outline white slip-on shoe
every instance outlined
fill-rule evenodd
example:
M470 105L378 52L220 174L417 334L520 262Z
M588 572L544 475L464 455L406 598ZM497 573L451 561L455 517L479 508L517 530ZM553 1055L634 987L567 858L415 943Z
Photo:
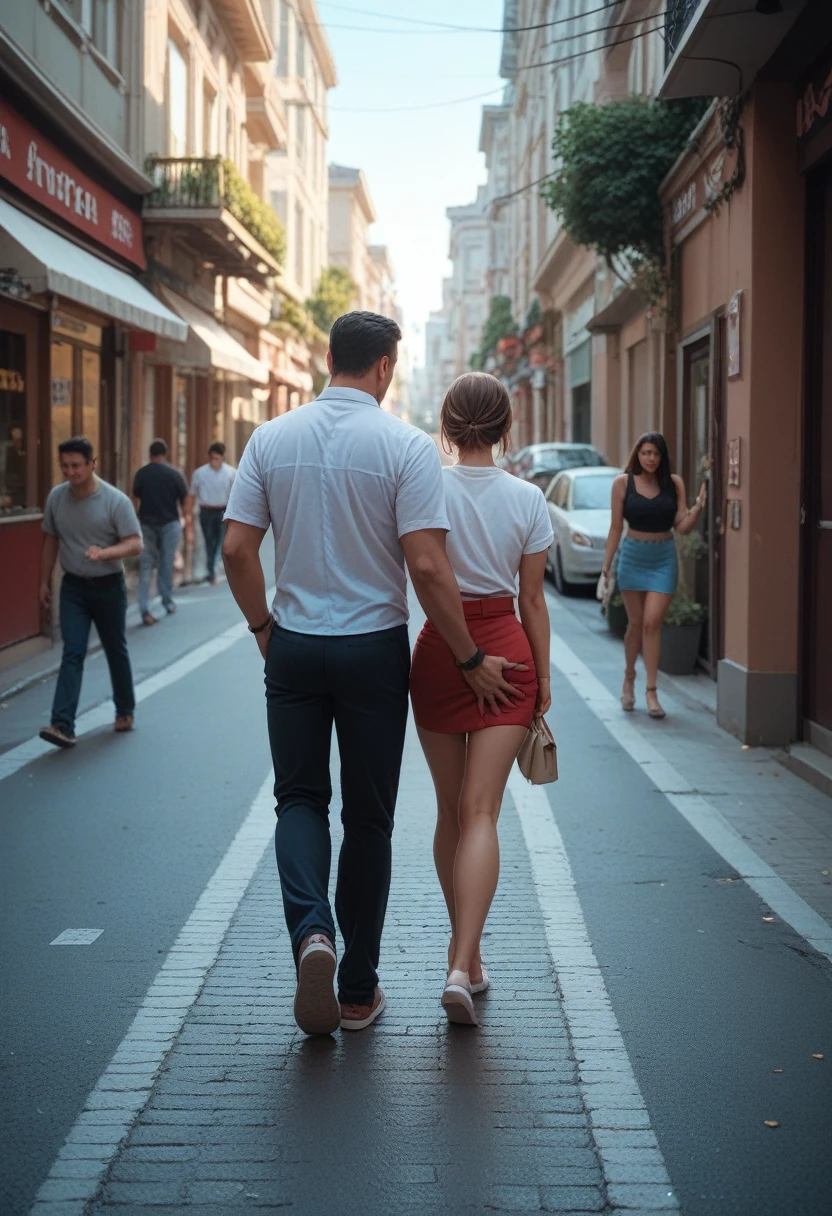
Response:
M303 941L298 957L298 983L294 1001L294 1017L299 1028L308 1035L324 1035L333 1033L340 1024L340 1006L335 993L334 982L337 960L333 943L324 934L314 934Z
M476 995L486 992L490 986L490 979L484 966L482 969L482 979L480 982L471 984L470 989L472 995Z
M441 1004L445 1011L449 1021L456 1024L472 1026L476 1027L478 1023L472 998L470 982L466 973L456 970L450 973L441 998Z

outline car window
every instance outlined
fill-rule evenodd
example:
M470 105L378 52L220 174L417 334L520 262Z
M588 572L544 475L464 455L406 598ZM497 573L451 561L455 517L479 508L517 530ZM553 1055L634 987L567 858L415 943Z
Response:
M539 488L546 494L553 477L553 473L547 469L542 471L538 471L525 479Z
M556 501L556 505L561 508L566 509L569 496L569 488L570 479L564 476L559 479Z
M551 479L551 481L545 495L548 502L556 502L562 479L557 477Z
M611 493L612 484L617 474L613 473L610 477L601 475L574 479L573 494L573 509L579 510L602 509L610 507Z

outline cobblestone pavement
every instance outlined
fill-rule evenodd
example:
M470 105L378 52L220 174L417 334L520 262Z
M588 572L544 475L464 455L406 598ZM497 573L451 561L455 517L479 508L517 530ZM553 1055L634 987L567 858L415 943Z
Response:
M54 894L51 917L63 926L100 923L105 935L79 958L23 941L9 953L10 992L24 994L29 957L68 1004L63 1020L38 1015L51 1032L69 1027L66 1044L44 1043L61 1068L54 1083L79 1094L49 1156L57 1156L32 1210L54 1216L288 1208L302 1216L393 1216L435 1212L683 1213L687 1216L821 1216L832 1178L826 1143L832 1104L824 1071L832 1054L830 968L787 919L771 918L761 896L681 814L668 771L704 800L820 915L832 919L828 895L829 801L780 767L768 751L742 751L683 682L665 685L666 722L627 715L630 743L607 725L602 701L584 694L593 679L617 695L621 650L598 626L593 603L552 601L556 648L551 719L561 744L561 782L543 792L512 775L501 818L502 879L483 943L493 988L481 1001L481 1029L449 1027L439 1006L447 942L446 916L432 865L433 793L414 733L408 736L394 843L394 876L380 969L389 1009L368 1032L307 1041L291 1019L294 978L271 846L273 819L255 652L245 637L154 691L120 761L94 730L71 756L40 758L3 782L19 832L54 832L55 799L61 798L61 840L91 910L78 912L72 878ZM115 766L136 789L134 812L116 820L99 861L96 854ZM47 890L53 860L31 840L28 886ZM96 867L115 861L127 892L120 905L116 891L95 892ZM38 1122L18 1098L14 1116L28 1125L14 1143L35 1144ZM72 1070L84 1033L100 1061L91 1073ZM188 892L178 904L155 886L154 867ZM226 702L210 719L190 712L215 695L218 680ZM6 1037L9 1069L20 1038L12 1018ZM103 1013L79 998L99 983ZM148 933L127 933L118 919L148 922ZM202 835L195 833L193 790L198 779ZM49 691L25 693L36 710ZM152 924L160 902L170 927ZM155 781L164 795L150 815ZM655 767L670 766L657 787Z
M543 1210L562 1213L611 1211L610 1190L621 1178L658 1211L656 1179L663 1177L661 1158L641 1115L622 1112L619 1126L632 1130L615 1162L619 1172L605 1180L557 988L520 823L513 807L507 806L502 835L504 891L488 926L483 952L494 964L494 990L482 999L482 1031L449 1028L439 1006L447 941L446 917L429 855L434 805L415 737L410 736L398 813L394 883L384 942L383 978L390 1008L368 1033L311 1041L298 1032L291 1015L293 977L270 849L264 857L212 970L124 1147L112 1164L92 1210L110 1216L121 1211L289 1207L302 1214ZM41 1199L74 1199L70 1159Z

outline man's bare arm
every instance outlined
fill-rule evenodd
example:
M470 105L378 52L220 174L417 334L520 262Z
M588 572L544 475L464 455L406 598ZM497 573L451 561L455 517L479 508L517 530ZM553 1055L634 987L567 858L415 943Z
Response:
M223 547L223 555L228 583L236 602L250 626L257 627L263 624L271 615L266 599L265 579L259 553L266 530L231 519L227 524L227 529ZM264 655L271 627L256 635L261 651Z

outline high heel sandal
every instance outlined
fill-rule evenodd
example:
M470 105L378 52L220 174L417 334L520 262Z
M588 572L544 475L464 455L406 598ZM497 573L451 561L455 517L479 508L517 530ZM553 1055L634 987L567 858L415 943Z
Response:
M622 708L625 712L633 712L635 707L635 696L634 691L629 694L622 692L620 699ZM625 673L625 684L630 683L634 684L635 680L635 673L631 676Z
M650 707L648 704L648 713L651 718L658 719L663 719L666 717L666 713L659 703L657 696L657 686L645 688L646 694L652 693L656 694L656 703L655 707Z

